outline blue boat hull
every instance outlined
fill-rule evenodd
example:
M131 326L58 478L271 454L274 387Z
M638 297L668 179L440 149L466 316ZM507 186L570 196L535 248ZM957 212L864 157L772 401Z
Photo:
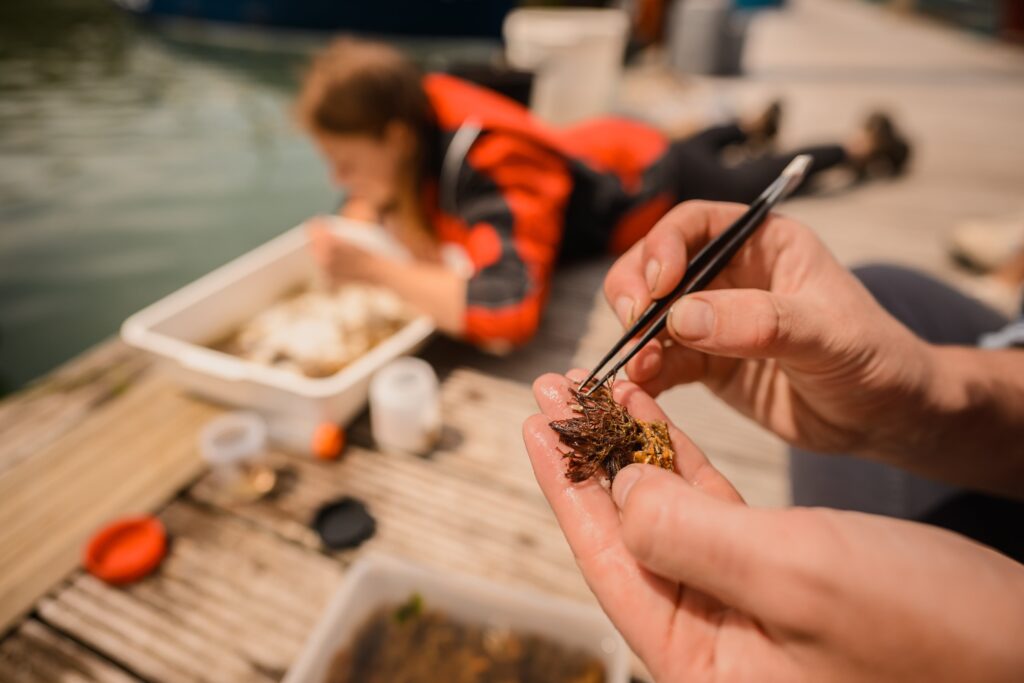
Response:
M146 17L185 19L224 23L312 30L431 36L500 37L503 19L516 3L512 0L345 0L115 0L118 4L135 13Z

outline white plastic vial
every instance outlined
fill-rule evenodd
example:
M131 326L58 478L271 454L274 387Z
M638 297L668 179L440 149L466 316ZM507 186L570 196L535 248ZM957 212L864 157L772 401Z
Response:
M372 436L380 449L423 455L432 450L438 443L442 427L438 379L432 367L420 358L404 357L391 362L375 374L370 384L370 413Z

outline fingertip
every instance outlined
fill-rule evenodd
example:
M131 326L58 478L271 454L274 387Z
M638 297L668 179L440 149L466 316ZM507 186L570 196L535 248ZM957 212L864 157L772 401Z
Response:
M637 465L643 469L642 476L631 488L626 502L620 510L621 533L624 545L640 564L657 574L686 582L693 577L691 564L707 564L707 571L715 571L730 563L716 550L724 546L730 549L742 535L736 531L736 510L745 511L740 501L732 497L722 497L698 488L679 474L648 465ZM728 541L717 537L721 534L728 535Z
M574 382L578 384L588 375L588 371L581 368L574 368L565 373L565 377Z
M659 282L663 269L662 265L659 259L655 258L650 258L645 265L644 270L645 280L653 298L661 297Z
M535 400L542 413L548 416L566 411L568 381L565 376L555 373L546 373L535 380L532 387Z
M614 501L620 510L624 508L628 501L631 492L634 486L644 475L643 468L636 464L631 464L619 471L612 484L611 492Z
M540 440L542 434L546 434L550 429L550 418L544 414L538 413L529 416L524 422L522 426L522 430L524 441L530 442L531 441L536 442Z
M643 563L647 560L659 542L667 542L672 536L666 534L666 523L671 516L678 513L678 506L682 504L679 487L687 487L684 481L676 474L648 464L633 464L619 472L613 485L612 494L621 512L623 539L630 552ZM618 492L619 477L627 476Z
M623 295L616 298L613 308L616 316L623 327L630 326L635 318L636 304L635 300L629 296Z
M536 378L533 383L532 388L535 395L545 393L553 387L557 387L563 383L565 379L563 375L548 372Z
M616 316L623 325L628 325L631 316L638 315L640 310L650 302L649 292L644 280L643 269L643 240L640 240L614 262L609 270L603 284L604 297Z
M672 306L668 320L668 328L672 337L683 343L704 340L713 334L715 327L715 310L711 303L700 297L685 297Z

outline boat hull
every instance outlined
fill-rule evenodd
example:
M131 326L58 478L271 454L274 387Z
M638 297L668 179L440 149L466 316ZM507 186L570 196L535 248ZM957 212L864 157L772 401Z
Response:
M428 36L499 37L504 16L516 5L513 0L379 0L371 3L353 0L114 0L118 5L138 15L155 18L199 20L222 23L313 30Z

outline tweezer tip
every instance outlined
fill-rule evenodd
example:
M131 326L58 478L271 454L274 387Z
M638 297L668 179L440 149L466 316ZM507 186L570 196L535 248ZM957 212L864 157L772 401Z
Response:
M794 158L785 168L782 174L783 177L791 178L804 176L808 170L812 162L812 157L806 154L802 154Z

